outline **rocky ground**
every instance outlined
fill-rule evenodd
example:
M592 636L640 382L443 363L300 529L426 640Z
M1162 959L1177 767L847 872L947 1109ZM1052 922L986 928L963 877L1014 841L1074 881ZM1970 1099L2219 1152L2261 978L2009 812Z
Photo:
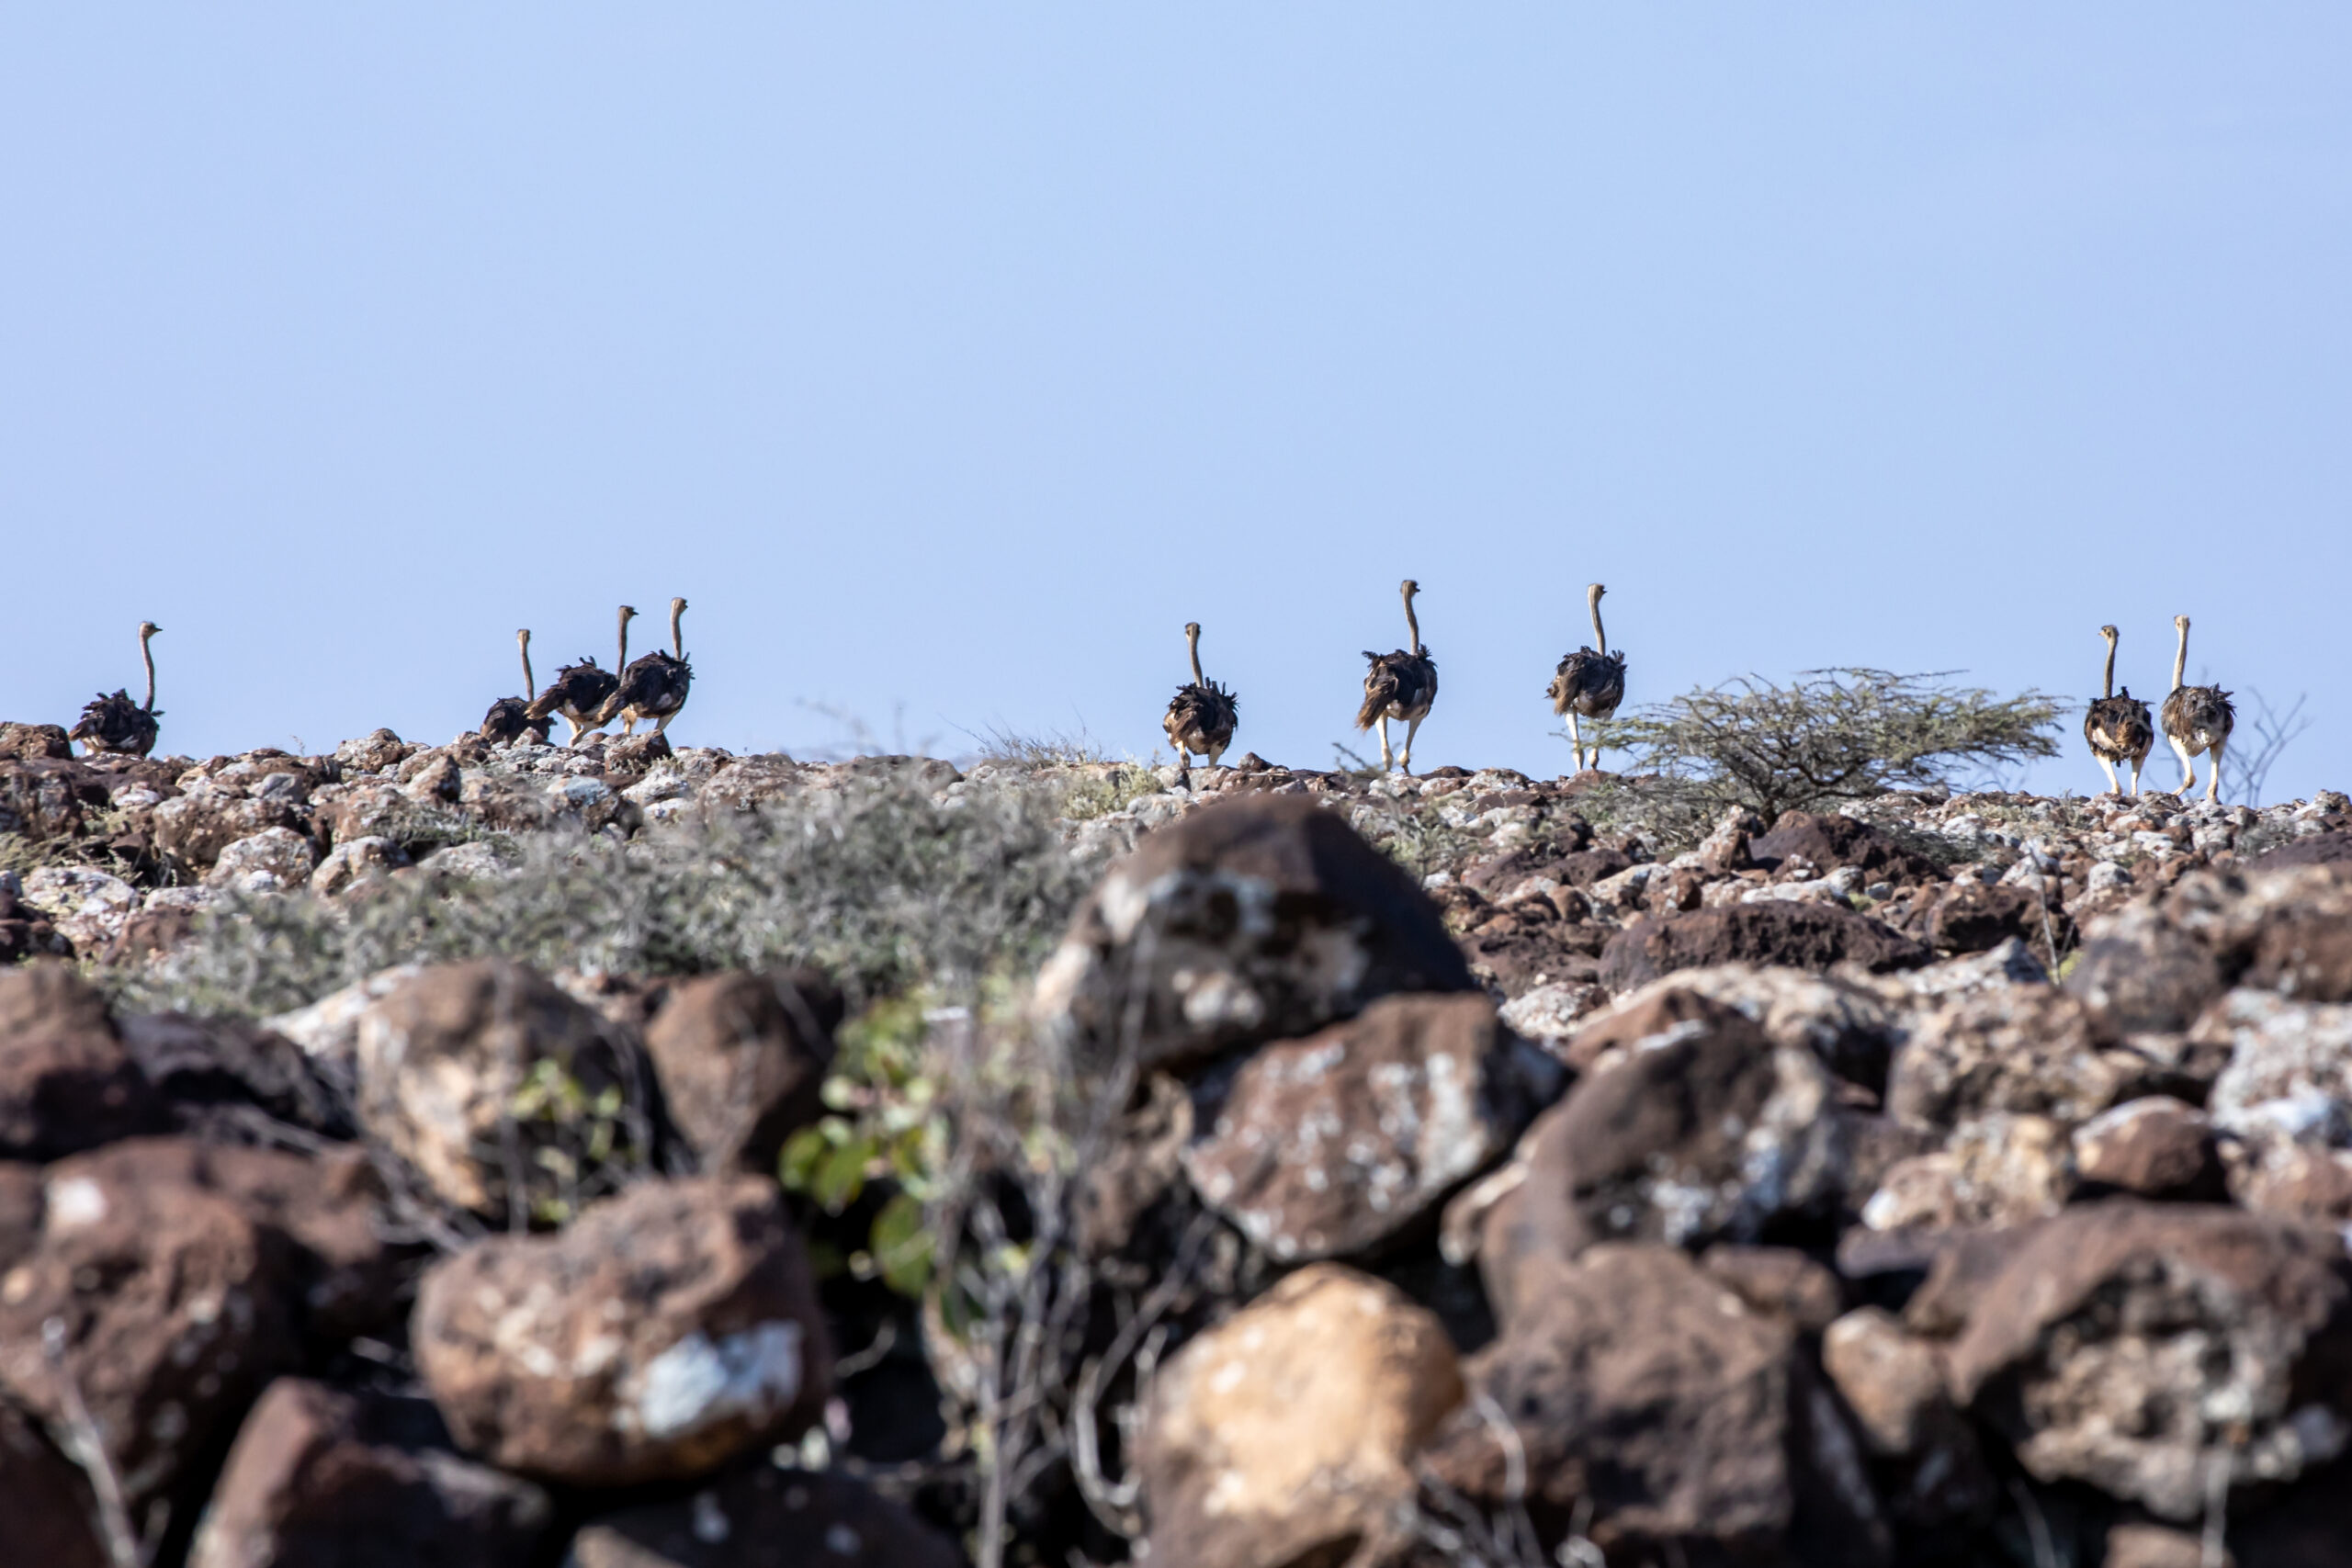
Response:
M84 761L41 727L0 728L0 1533L38 1563L927 1564L988 1554L996 1506L1013 1562L1220 1564L2332 1564L2352 1562L2352 803L2335 793L2257 811L2175 801L1910 794L1679 833L1634 783L1446 769L1411 780L1296 771L872 759L822 765L638 740L566 749L414 746L383 730L322 755ZM1006 862L1058 943L953 996L796 940L749 969L643 942L638 968L510 962L495 930L359 976L286 966L239 1007L223 959L386 909L491 908L557 861L650 853L710 821L893 789L938 830L1008 793L1045 801L1057 877ZM975 1138L984 1043L1011 1041L1059 1088L1006 1092L1057 1137ZM720 891L753 872L712 855L695 874Z

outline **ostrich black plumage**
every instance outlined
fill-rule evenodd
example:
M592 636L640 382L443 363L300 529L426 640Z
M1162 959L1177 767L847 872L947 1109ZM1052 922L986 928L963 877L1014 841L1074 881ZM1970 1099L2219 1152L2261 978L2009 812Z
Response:
M2117 695L2114 676L2119 632L2113 625L2098 628L2107 647L2101 696L2088 705L2084 720L2084 735L2087 745L2109 777L2110 793L2122 794L2116 769L2118 763L2128 763L2132 769L2132 795L2140 794L2143 766L2154 741L2154 728L2147 704L2132 696L2127 686Z
M143 704L133 703L124 688L109 695L102 693L85 706L78 722L69 733L70 739L82 740L86 755L108 753L147 757L158 740L160 711L155 708L155 671L150 640L162 629L153 622L141 622L139 634L146 677L146 696Z
M516 633L524 675L523 695L499 698L489 707L479 732L483 739L499 745L511 745L526 738L536 744L546 744L550 728L547 717L532 718L530 709L535 684L529 652L530 631L525 627Z
M1581 772L1587 767L1587 750L1577 722L1579 716L1602 721L1613 716L1623 699L1626 660L1623 653L1610 654L1599 608L1606 586L1596 582L1588 587L1588 605L1598 647L1585 646L1561 658L1547 691L1555 715L1566 717L1577 770ZM1597 739L1590 749L1590 765L1597 769L1600 750Z
M1435 661L1421 643L1413 602L1419 590L1416 581L1407 580L1400 584L1410 644L1409 651L1401 649L1385 655L1364 650L1369 666L1363 683L1364 698L1354 721L1358 732L1378 727L1384 771L1396 764L1409 776L1411 747L1419 727L1432 706L1438 685ZM1393 717L1408 724L1408 732L1401 756L1393 755L1386 725Z
M2208 754L2211 769L2205 798L2217 801L2219 780L2225 747L2235 724L2232 694L2215 685L2188 687L2184 682L2190 620L2185 614L2174 618L2178 638L2172 689L2160 708L2161 724L2185 771L2178 793L2185 798L2196 784L2194 758L2199 752Z
M1199 654L1200 624L1193 621L1184 626L1193 679L1191 683L1180 687L1169 705L1162 724L1182 770L1189 772L1192 755L1196 752L1205 756L1214 768L1231 741L1238 721L1238 703L1233 694L1203 675Z
M598 727L619 717L623 735L630 735L637 721L652 721L655 734L661 733L687 702L693 673L683 651L682 617L688 605L684 597L675 597L671 603L672 652L657 649L625 666L618 683L593 717Z
M594 721L594 716L618 686L618 675L599 668L591 655L573 664L560 667L554 681L533 700L526 711L526 719L540 724L552 716L561 716L571 727L567 745L575 745ZM618 655L616 670L625 664L628 621L638 613L629 605L619 606Z

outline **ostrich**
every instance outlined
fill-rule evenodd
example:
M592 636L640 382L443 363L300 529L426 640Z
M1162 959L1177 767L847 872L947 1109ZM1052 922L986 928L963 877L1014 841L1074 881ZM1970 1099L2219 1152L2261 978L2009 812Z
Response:
M1192 683L1180 687L1168 707L1162 723L1171 747L1178 753L1181 770L1189 773L1191 755L1196 751L1204 755L1213 768L1231 741L1238 720L1237 704L1234 694L1203 675L1198 651L1201 626L1194 621L1184 626L1193 678Z
M2160 709L2163 729L2184 769L2184 779L2178 792L2184 798L2195 786L2194 755L2208 752L2211 770L2205 796L2210 802L2216 799L2224 749L2233 728L2234 711L2228 693L2214 685L2191 687L2183 685L2190 620L2184 615L2174 617L2178 637L2172 688Z
M1588 586L1588 602L1598 649L1589 645L1562 658L1547 691L1555 715L1566 716L1578 772L1586 767L1586 750L1577 724L1578 716L1602 720L1612 716L1623 698L1625 662L1623 653L1610 654L1599 608L1606 586L1596 582ZM1597 740L1591 749L1591 765L1597 769L1600 749Z
M526 712L526 720L541 724L552 715L561 715L571 728L567 744L576 746L594 721L593 716L618 685L618 675L597 667L592 655L575 664L560 667L554 681L532 701ZM619 668L625 664L628 621L638 613L629 605L619 606Z
M2113 625L2098 628L2107 649L2101 697L2089 704L2083 725L2086 741L2109 777L2111 793L2122 794L2115 764L2128 762L2132 770L2132 795L2140 794L2141 773L2154 739L2154 727L2146 703L2132 697L2127 686L2116 695L2114 675L2119 632Z
M672 653L656 649L624 666L619 682L593 716L598 727L620 717L623 736L630 734L636 721L651 720L658 735L685 705L693 674L683 650L682 616L688 606L685 598L674 597L671 603Z
M70 739L83 740L86 755L108 753L145 757L151 753L158 739L160 711L155 708L155 672L150 640L163 628L152 622L142 621L138 631L146 674L146 694L144 704L134 704L122 688L110 695L101 693L85 707L81 718L70 732Z
M535 684L529 653L530 631L525 627L516 633L525 679L522 697L502 697L492 704L479 730L481 737L496 744L510 745L526 737L536 744L546 744L549 728L546 716L535 720L528 715Z
M1438 687L1435 661L1421 644L1412 601L1419 592L1417 581L1406 580L1400 585L1410 643L1410 651L1397 650L1385 655L1364 650L1370 667L1364 680L1364 699L1354 722L1358 732L1378 726L1384 772L1396 762L1409 777L1411 746L1419 727L1430 710ZM1386 722L1392 718L1405 721L1408 728L1401 755L1392 757Z

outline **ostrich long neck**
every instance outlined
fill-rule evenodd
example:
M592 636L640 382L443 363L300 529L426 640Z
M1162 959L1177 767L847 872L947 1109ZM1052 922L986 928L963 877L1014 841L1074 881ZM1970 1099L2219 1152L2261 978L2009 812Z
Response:
M536 686L528 650L529 637L526 631L518 637L521 660L525 677L524 688L526 700L536 693Z
M1418 624L1410 593L1404 596L1404 608L1408 622L1410 650L1414 657L1419 658L1421 652L1421 645L1418 630Z
M1195 631L1188 633L1187 637L1191 665L1195 685L1204 685L1205 682L1198 654L1199 634Z
M2185 625L2178 630L2178 642L2171 688L2177 692L2183 687L2188 635L2188 628Z
M2114 671L2117 655L2117 643L2113 638L2108 641L2103 679L2102 699L2113 696Z
M155 692L155 669L152 653L151 637L142 634L141 647L146 676L146 694L143 710L151 713L154 710Z
M1589 602L1596 638L1597 651L1605 657L1608 651L1606 637L1600 609L1600 599L1596 596Z
M616 670L625 669L628 661L627 649L628 646L629 617L623 614L618 619L618 647Z
M671 618L671 626L673 636L673 649L674 657L683 662L684 657L683 648L682 625L684 605L673 606Z

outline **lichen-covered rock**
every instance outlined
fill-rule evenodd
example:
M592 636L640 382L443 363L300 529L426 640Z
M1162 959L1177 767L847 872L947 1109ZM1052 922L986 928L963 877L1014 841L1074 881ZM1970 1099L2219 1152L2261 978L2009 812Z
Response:
M545 1237L497 1235L435 1265L422 1282L411 1331L419 1371L461 1449L503 1468L585 1486L614 1486L699 1476L751 1448L795 1438L820 1416L829 1392L832 1354L806 1258L772 1179L716 1177L642 1183L586 1211L569 1229Z
M1883 1309L1865 1306L1830 1324L1822 1340L1822 1367L1853 1415L1866 1446L1887 1483L1883 1489L1893 1513L1906 1522L1926 1527L1971 1518L1991 1506L1998 1495L1974 1431L1949 1397L1939 1350Z
M339 840L311 874L307 883L311 893L331 897L362 882L385 875L410 863L410 856L397 840L389 837L365 835Z
M1535 1112L1557 1092L1562 1072L1550 1059L1498 1026L1493 1004L1482 996L1383 998L1354 1019L1304 1038L1263 1046L1203 1091L1214 1107L1182 1160L1202 1199L1280 1262L1365 1255L1422 1223L1453 1189L1504 1155Z
M155 848L184 874L198 874L210 870L229 845L272 829L300 829L307 814L282 795L250 795L207 781L192 784L185 794L154 806L150 818Z
M81 866L43 866L22 877L21 903L46 915L53 931L69 943L78 957L96 957L119 937L141 904L140 893L130 883L107 872Z
M2047 987L2029 987L1958 997L1917 1021L1894 1058L1888 1084L1889 1113L1916 1124L1944 1128L1992 1114L2043 1114L2071 1125L2086 1120L2112 1104L2132 1070L2098 1046L2086 1007L2071 994Z
M278 891L307 886L317 862L316 849L306 836L283 827L271 828L225 846L204 879L208 886L251 893Z
M2016 1225L2056 1213L2075 1192L2078 1178L2065 1125L2047 1117L1999 1113L1962 1122L1937 1151L1895 1161L1883 1175L1879 1188L1860 1209L1862 1224L1873 1230L1941 1229L1965 1225Z
M2224 986L2221 966L2210 948L2159 909L2136 904L2093 922L2086 931L2079 955L2065 982L2066 990L2081 998L2104 1037L2186 1030Z
M1041 1023L1098 1061L1121 1048L1127 1017L1139 1010L1139 1035L1131 1043L1144 1066L1195 1060L1234 1045L1310 1032L1393 992L1470 990L1468 968L1427 897L1394 863L1370 847L1336 815L1295 795L1217 802L1153 833L1104 877L1037 978L1035 1009Z
M1600 983L1613 993L1623 994L1678 970L1736 963L1820 971L1839 964L1853 964L1872 972L1914 967L1930 961L1928 950L1884 924L1847 908L1827 905L1767 902L1735 905L1664 917L1646 915L1634 920L1611 941L1600 960Z
M1412 1494L1411 1457L1464 1395L1453 1350L1437 1319L1385 1282L1325 1263L1293 1273L1232 1318L1190 1340L1161 1370L1139 1439L1138 1471L1150 1513L1152 1561L1256 1568L1343 1561L1365 1540L1388 1530L1390 1509Z
M1951 1355L1954 1390L2014 1442L2018 1461L2040 1480L2081 1480L2174 1520L2201 1518L2217 1472L2230 1488L2293 1480L2345 1448L2352 1392L2342 1372L2352 1351L2352 1270L2335 1236L2222 1208L2116 1201L2070 1210L2032 1234L1985 1287Z
M1877 1091L1885 1088L1890 1054L1906 1029L1904 1013L1884 995L1838 976L1817 975L1800 970L1734 964L1679 970L1620 999L1611 1013L1629 1014L1668 992L1689 992L1728 1006L1757 1023L1772 1044L1810 1050L1840 1077Z
M1530 1296L1549 1287L1548 1265L1603 1240L1658 1240L1696 1249L1716 1241L1758 1241L1769 1226L1834 1213L1848 1180L1849 1131L1829 1075L1809 1050L1773 1045L1747 1016L1693 993L1673 998L1687 1016L1605 1055L1526 1135L1526 1177L1498 1235L1491 1224L1480 1258L1499 1313L1510 1324Z
M629 1035L536 973L502 960L429 967L399 984L361 1013L356 1028L356 1110L367 1133L413 1168L443 1201L503 1221L514 1205L529 1215L609 1186L618 1172L649 1158L650 1088L639 1044ZM512 1172L524 1176L523 1190L509 1190ZM589 1150L606 1149L594 1168Z
M300 1298L300 1261L277 1231L256 1222L234 1198L199 1187L109 1165L52 1170L45 1179L41 1234L32 1251L0 1278L0 1397L14 1400L56 1430L66 1429L69 1377L89 1411L136 1517L159 1500L185 1509L200 1500L207 1456L218 1452L260 1386L300 1354L292 1309ZM44 1343L45 1325L61 1325L56 1365Z
M312 1564L430 1563L438 1568L500 1568L528 1560L553 1519L553 1505L539 1486L466 1461L449 1449L444 1426L429 1404L420 1399L346 1393L300 1378L282 1378L267 1387L239 1431L189 1553L187 1568L310 1568Z

